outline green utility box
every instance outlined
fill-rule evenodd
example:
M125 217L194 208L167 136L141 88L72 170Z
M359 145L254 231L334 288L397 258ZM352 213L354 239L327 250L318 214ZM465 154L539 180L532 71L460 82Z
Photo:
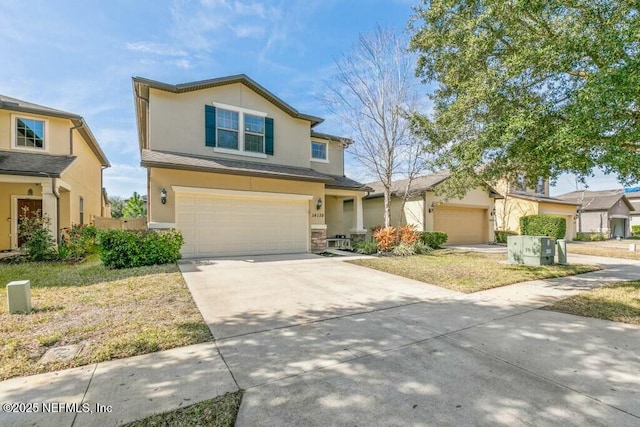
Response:
M553 265L555 256L555 241L548 237L544 236L508 236L507 244L508 248L508 262L514 264L537 265Z

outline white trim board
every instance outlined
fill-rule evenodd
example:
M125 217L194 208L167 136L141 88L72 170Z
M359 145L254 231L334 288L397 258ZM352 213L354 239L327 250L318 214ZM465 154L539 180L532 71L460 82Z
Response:
M260 192L237 190L218 189L197 187L172 186L173 191L178 194L182 193L191 194L198 194L216 196L238 197L251 198L275 199L292 200L312 200L314 195L282 193Z

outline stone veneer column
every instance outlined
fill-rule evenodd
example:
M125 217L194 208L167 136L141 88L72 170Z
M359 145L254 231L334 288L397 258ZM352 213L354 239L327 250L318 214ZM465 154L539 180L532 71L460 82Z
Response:
M361 243L361 242L365 241L366 238L367 230L357 230L353 229L355 230L350 230L350 234L351 244Z
M327 247L327 226L323 224L315 224L311 226L311 244L310 251L313 253L320 253L325 251Z

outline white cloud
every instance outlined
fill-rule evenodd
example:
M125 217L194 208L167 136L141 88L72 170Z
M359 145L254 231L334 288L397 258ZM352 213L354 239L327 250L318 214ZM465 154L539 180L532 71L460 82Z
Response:
M134 191L140 194L146 194L146 171L144 168L125 164L114 164L104 171L104 186L110 196L114 196L129 197Z
M126 43L126 47L128 50L165 56L187 56L187 52L183 50L179 49L167 44L150 42L138 41L140 42L130 42Z
M263 37L267 29L263 26L253 25L245 25L241 24L232 28L236 36L241 38L250 37Z

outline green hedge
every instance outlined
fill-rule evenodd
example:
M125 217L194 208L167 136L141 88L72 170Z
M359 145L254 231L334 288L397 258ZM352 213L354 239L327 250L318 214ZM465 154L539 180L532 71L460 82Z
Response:
M438 248L442 246L447 241L448 237L447 233L436 231L431 232L420 232L420 243L427 245L432 248Z
M513 236L518 235L518 233L513 231L507 230L496 230L495 233L495 239L496 243L502 243L506 244L507 242L508 236Z
M565 217L556 215L529 215L520 218L520 229L522 235L539 236L546 236L558 239L563 239L566 234L566 221Z
M633 225L631 226L632 236L635 237L640 237L640 225Z
M107 230L99 232L100 249L101 247L100 257L106 267L119 269L150 265L157 265L175 262L181 258L180 249L184 241L180 231L142 231L120 230Z

